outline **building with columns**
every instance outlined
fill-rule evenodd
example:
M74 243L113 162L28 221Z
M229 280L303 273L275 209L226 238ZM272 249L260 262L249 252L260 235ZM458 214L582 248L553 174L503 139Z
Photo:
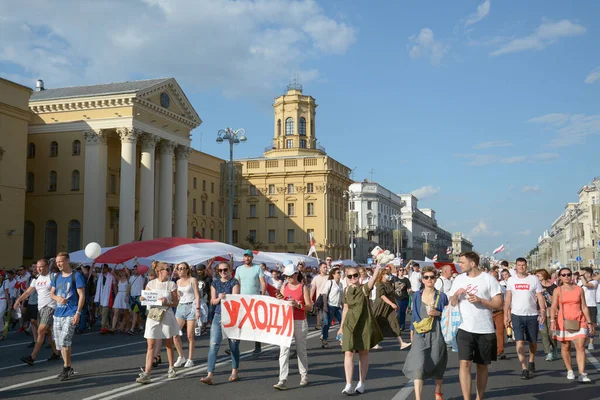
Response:
M452 259L456 262L458 262L461 253L468 252L473 250L473 245L470 238L465 237L461 232L455 232L452 236Z
M203 123L174 78L163 78L128 82L50 89L45 89L41 80L30 98L29 107L32 113L28 129L25 216L23 235L26 246L23 253L24 259L55 255L59 251L74 251L93 241L108 246L157 237L190 236L193 232L194 216L189 213L189 181L201 178L201 167L194 168L190 177L191 131ZM198 162L209 159L213 172L210 179L218 181L220 159L201 154L191 157ZM218 203L218 193L212 196Z
M302 86L296 83L288 86L287 93L276 98L273 105L274 117L273 142L266 148L263 156L234 161L240 178L235 181L233 215L233 244L237 246L280 252L306 253L310 247L309 234L313 233L319 257L330 255L335 258L346 258L350 256L347 215L347 202L343 196L351 182L349 168L327 155L325 148L319 145L316 134L315 118L317 105L313 97L303 94Z

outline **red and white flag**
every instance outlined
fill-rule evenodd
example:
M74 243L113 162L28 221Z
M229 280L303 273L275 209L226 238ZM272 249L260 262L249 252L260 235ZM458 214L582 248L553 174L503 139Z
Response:
M438 255L436 255L438 254L434 255L432 259L433 261L437 261L438 259Z
M493 251L493 254L497 254L503 251L504 251L504 245L502 245L500 246Z
M314 254L315 257L317 257L316 244L312 233L310 233L310 248L308 253L307 256L311 256L311 254Z
M452 247L448 247L446 251L446 254L449 255L452 253L453 249Z

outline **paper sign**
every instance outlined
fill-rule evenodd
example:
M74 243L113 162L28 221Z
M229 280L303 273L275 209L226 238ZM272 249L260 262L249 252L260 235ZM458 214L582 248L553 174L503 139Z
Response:
M142 307L143 306L163 306L162 302L158 300L161 296L159 291L152 291L142 290L141 296L145 299L141 302Z
M288 301L280 300L268 296L252 295L227 295L226 299L221 302L221 321L224 334L230 339L235 339L260 342L283 346L290 347L294 331L293 309Z

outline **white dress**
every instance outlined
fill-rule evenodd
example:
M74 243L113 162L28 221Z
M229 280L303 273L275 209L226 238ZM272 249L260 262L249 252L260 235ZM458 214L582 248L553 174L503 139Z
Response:
M129 284L127 281L123 282L119 281L117 286L118 288L118 292L115 297L113 305L113 309L129 309L129 300L127 297L127 289Z
M173 311L172 307L164 306L149 306L149 308L160 308L166 310L161 322L156 321L146 317L146 323L144 337L147 339L168 339L179 334L180 329ZM178 288L177 287L176 283L171 281L161 282L155 279L148 283L148 289L159 292L159 297L164 297L167 301L171 301L171 293Z

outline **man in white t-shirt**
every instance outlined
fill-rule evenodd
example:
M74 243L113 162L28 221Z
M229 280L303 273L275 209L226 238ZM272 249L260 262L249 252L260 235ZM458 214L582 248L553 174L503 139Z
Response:
M589 310L591 321L595 326L597 323L597 315L596 300L598 285L598 281L593 279L593 269L588 267L586 268L582 268L582 273L579 281L579 285L583 289L585 300ZM588 350L593 351L594 349L594 338L590 337L588 345Z
M328 267L327 263L321 262L319 266L319 275L315 276L312 280L311 285L311 299L316 302L317 298L323 293L323 289L328 280ZM323 317L323 309L317 309L317 314L315 330L321 330Z
M478 399L482 399L487 385L488 375L488 365L497 359L497 344L494 324L492 314L492 309L500 309L502 305L502 292L500 286L494 277L478 269L480 256L474 252L465 252L460 255L459 263L463 273L454 279L450 293L450 302L454 307L458 304L462 319L456 338L458 346L459 360L459 377L462 393L465 400L470 400L472 384L471 377L471 366L474 361L476 365L476 390Z
M505 327L512 326L515 339L517 353L522 370L521 379L529 379L535 372L535 364L534 359L537 348L537 339L539 331L539 324L545 323L546 309L546 303L542 293L543 289L536 275L528 275L527 270L527 263L526 258L516 258L516 269L517 275L508 279L504 309ZM529 342L529 363L526 363L526 358L525 342Z
M409 301L409 306L408 308L410 313L412 310L412 301L414 293L420 290L421 286L421 281L422 275L420 271L420 264L412 262L411 260L408 265L411 265L411 261L412 263L412 271L409 273L408 278L411 284L410 293L409 291L410 296Z
M446 294L450 292L452 285L452 279L451 281L452 273L452 267L449 265L444 265L441 269L439 278L437 280L434 287L439 291Z

